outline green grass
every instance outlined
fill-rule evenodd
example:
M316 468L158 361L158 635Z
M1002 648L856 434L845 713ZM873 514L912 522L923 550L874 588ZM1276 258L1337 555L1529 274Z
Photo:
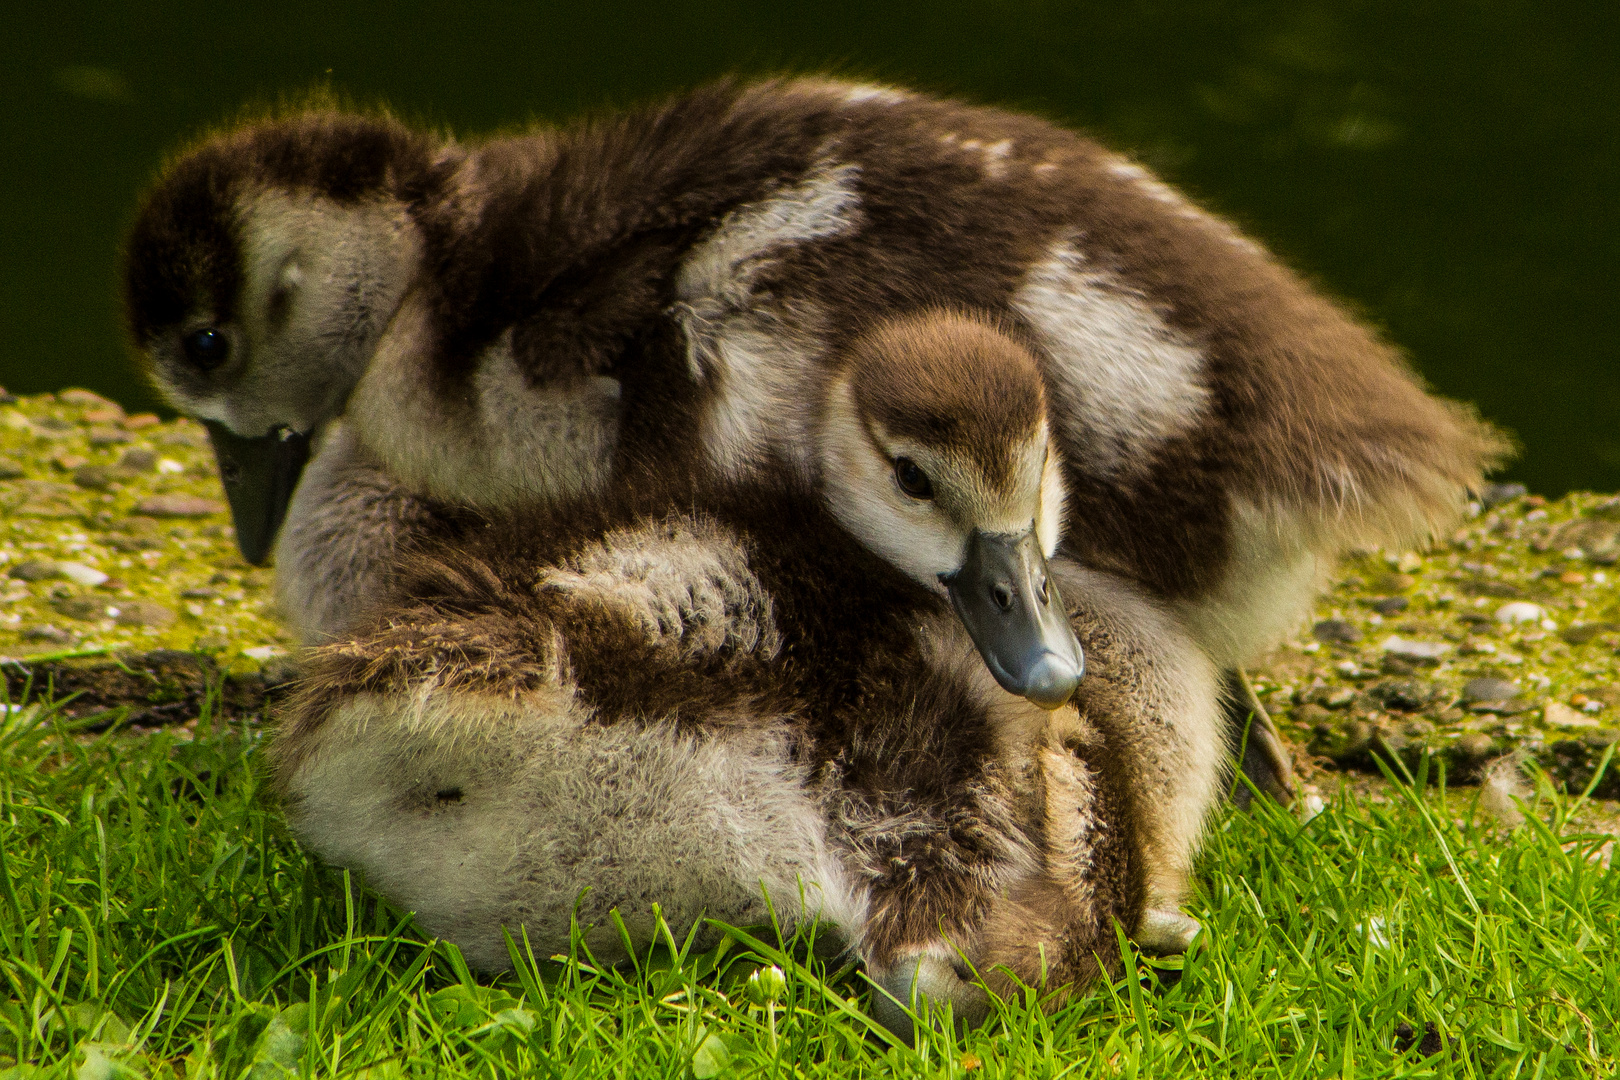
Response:
M469 976L454 950L423 940L406 919L340 872L316 865L286 834L264 789L257 733L198 724L199 739L77 732L53 710L29 706L0 722L0 1076L597 1076L1349 1077L1353 1076L1564 1077L1614 1074L1620 982L1614 942L1620 880L1594 856L1607 838L1576 834L1568 820L1577 801L1542 791L1515 832L1494 831L1473 818L1474 793L1430 782L1380 805L1340 798L1305 825L1277 810L1224 814L1206 845L1195 909L1207 931L1183 966L1131 959L1130 976L1095 988L1051 1016L1021 999L1000 1003L990 1024L959 1039L936 1033L915 1049L890 1046L864 1019L865 984L857 971L817 960L809 942L755 931L702 955L672 939L633 969L598 969L582 954L562 962L532 957L516 942L517 973L493 982ZM1446 1045L1431 1057L1395 1046L1397 1025L1433 1023ZM781 995L768 1002L751 974L772 963L786 972Z

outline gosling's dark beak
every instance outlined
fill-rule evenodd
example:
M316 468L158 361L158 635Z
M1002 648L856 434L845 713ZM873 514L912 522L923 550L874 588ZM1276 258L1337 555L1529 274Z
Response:
M217 421L205 421L233 518L238 546L244 559L256 566L263 565L268 558L300 475L309 457L310 437L283 427L273 428L268 435L253 437L239 436Z
M1018 536L987 534L976 530L971 537L963 566L956 574L943 578L954 607L996 680L1003 688L1049 710L1058 708L1071 698L1084 671L1084 657L1033 530Z

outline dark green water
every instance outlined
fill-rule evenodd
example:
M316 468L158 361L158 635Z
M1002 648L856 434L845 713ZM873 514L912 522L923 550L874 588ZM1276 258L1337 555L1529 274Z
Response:
M1620 490L1620 21L1611 0L1583 3L1268 0L1239 6L1209 2L984 3L838 2L799 6L711 1L706 3L529 5L328 3L245 5L53 4L8 17L0 34L0 335L0 384L21 392L84 384L133 405L151 404L124 357L116 297L116 250L136 197L170 147L241 106L328 80L336 89L468 132L643 98L730 70L835 69L1042 112L1098 134L1229 216L1387 331L1440 391L1468 400L1520 437L1526 452L1508 474L1550 495L1574 487Z

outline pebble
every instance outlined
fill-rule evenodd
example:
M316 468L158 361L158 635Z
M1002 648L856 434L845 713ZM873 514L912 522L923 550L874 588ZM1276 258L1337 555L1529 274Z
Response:
M217 501L199 497L172 494L154 496L140 501L135 508L135 514L157 518L197 518L211 516L222 512L227 508Z
M89 464L79 467L74 473L74 481L78 486L92 490L104 490L115 484L127 483L139 474L119 466L105 466Z
M87 408L106 409L118 409L120 416L123 410L117 403L99 394L84 388L73 387L59 391L56 395L57 400L63 403Z
M1306 702L1328 709L1336 710L1348 707L1355 701L1356 692L1348 687L1338 686L1323 686L1307 692Z
M1313 626L1312 635L1320 641L1332 643L1351 644L1359 641L1363 638L1361 631L1351 623L1340 619L1330 619L1318 622Z
M1570 558L1584 558L1601 565L1610 565L1620 561L1620 521L1608 520L1604 517L1580 517L1564 523L1532 543L1532 550L1543 551L1555 549L1561 550Z
M88 444L94 447L101 447L130 443L134 437L128 432L120 428L108 426L91 427L88 433Z
M1598 721L1561 702L1551 701L1546 704L1543 714L1544 721L1551 726L1587 728L1600 726Z
M57 575L80 585L90 587L101 585L109 580L109 575L97 569L81 563L71 562L57 563Z
M1462 688L1461 695L1463 701L1468 704L1496 702L1509 702L1518 696L1520 690L1516 684L1508 680L1490 677L1479 677L1467 681Z
M1449 644L1405 639L1392 635L1383 642L1382 649L1386 654L1420 664L1435 664L1450 648Z
M67 617L83 621L95 621L108 616L109 612L117 609L109 608L104 601L90 597L70 597L55 600L53 605L56 610Z
M1389 711L1415 712L1427 706L1436 696L1434 688L1422 680L1410 678L1386 679L1367 688L1367 695L1381 707Z
M58 564L53 561L45 560L28 560L15 565L9 572L9 577L30 582L52 579L59 576Z
M1481 494L1481 503L1487 509L1526 495L1528 491L1527 486L1521 483L1513 482L1511 483L1488 483L1484 485Z
M264 645L242 649L242 655L254 660L266 661L272 658L285 655L286 650L278 646L272 645Z
M20 634L25 640L34 641L42 641L60 645L71 644L76 638L70 633L51 624L41 624L28 627Z
M21 464L9 458L0 458L0 480L8 480L20 478L26 474Z
M1475 761L1479 761L1491 755L1495 749L1494 742L1491 737L1482 732L1472 731L1465 733L1457 739L1455 746L1460 755Z
M162 423L161 418L155 414L147 412L132 415L126 418L124 425L128 430L138 430Z
M1525 601L1516 601L1501 606L1494 612L1494 617L1497 622L1505 624L1515 624L1540 621L1543 617L1543 610L1539 605Z
M158 455L152 450L139 447L132 447L123 453L118 463L119 467L139 473L149 472L155 468L158 460Z
M164 628L174 623L177 617L174 611L162 605L150 601L134 600L120 603L116 609L109 609L109 613L116 610L115 620L119 625Z
M1406 611L1410 605L1409 598L1402 596L1395 596L1378 599L1371 604L1373 610L1384 616L1394 615Z

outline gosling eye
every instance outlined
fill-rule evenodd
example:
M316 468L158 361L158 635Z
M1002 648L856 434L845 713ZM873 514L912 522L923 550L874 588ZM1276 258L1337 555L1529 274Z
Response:
M188 362L198 369L205 372L215 370L228 359L230 352L230 342L225 333L215 328L207 327L190 333L182 339L182 348Z
M901 457L895 460L894 471L896 481L904 493L916 499L925 500L933 498L934 492L931 482L926 474L912 459Z

